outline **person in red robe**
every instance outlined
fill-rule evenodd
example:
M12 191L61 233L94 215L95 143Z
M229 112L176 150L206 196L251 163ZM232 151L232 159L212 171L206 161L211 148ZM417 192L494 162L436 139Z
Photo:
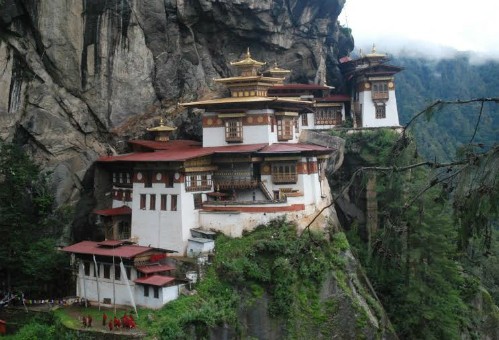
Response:
M110 320L108 324L109 330L112 331L113 329L113 322Z
M102 325L105 326L106 326L107 322L107 317L106 313L103 313L102 321Z
M92 326L92 318L90 314L89 314L87 318L87 326L90 327Z

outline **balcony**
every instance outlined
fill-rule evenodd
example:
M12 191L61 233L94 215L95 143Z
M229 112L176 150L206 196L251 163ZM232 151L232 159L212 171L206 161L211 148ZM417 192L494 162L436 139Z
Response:
M387 92L372 92L371 96L372 98L372 100L388 100L389 98L389 93Z
M281 184L296 183L298 178L297 174L283 174L275 173L273 174L272 175L272 180L274 184Z
M238 189L252 189L258 187L258 180L251 178L219 178L214 180L214 185L217 190Z

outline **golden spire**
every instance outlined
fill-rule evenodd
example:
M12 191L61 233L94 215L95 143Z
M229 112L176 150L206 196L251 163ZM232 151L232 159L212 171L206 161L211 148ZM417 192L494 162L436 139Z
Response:
M376 54L376 47L374 43L373 43L371 52L372 54Z
M247 54L246 52L247 59L251 59L250 49L251 48L247 47Z

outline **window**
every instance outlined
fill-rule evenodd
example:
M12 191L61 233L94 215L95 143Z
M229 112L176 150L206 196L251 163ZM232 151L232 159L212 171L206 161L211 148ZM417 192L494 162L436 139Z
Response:
M131 232L130 223L127 221L122 221L118 223L119 237L122 239L130 239L131 237Z
M196 175L191 175L186 177L186 191L195 191L210 190L212 185L211 181L211 177L207 174L194 174Z
M144 297L149 297L149 286L144 286Z
M278 164L273 164L272 169L272 177L273 183L277 184L290 183L296 183L297 179L296 164L294 163L280 163Z
M278 140L288 140L293 139L294 119L292 118L286 117L282 117L277 120L277 132Z
M131 280L131 267L127 266L125 267L126 277L129 280Z
M90 263L86 261L83 262L84 271L84 275L86 276L90 276Z
M375 118L377 119L381 119L386 118L386 107L385 103L376 103L375 108Z
M388 99L389 97L388 84L387 82L373 82L372 85L372 89L371 96L372 94L372 99Z
M146 208L146 196L145 194L141 194L140 197L140 209L145 210Z
M121 278L121 272L120 267L119 265L115 265L114 268L115 280L119 281Z
M94 262L93 268L94 266L93 276L96 277L98 276L98 272L99 270L98 265L96 266Z
M153 287L153 290L154 298L159 298L159 287Z
M198 194L193 194L194 204L194 208L197 209L201 209L202 207L202 194L200 193L196 193Z
M308 126L308 114L304 113L306 114L302 114L301 116L302 122L302 126Z
M160 197L160 208L162 211L166 211L167 209L167 196L166 194L162 194Z
M229 119L225 120L225 136L226 142L242 142L243 140L243 134L242 119L240 118L236 118L232 119Z
M109 279L110 278L110 274L111 266L107 264L104 264L103 267L103 276L105 279Z
M315 114L315 125L340 125L342 121L342 108L340 107L328 107L330 108L326 108L318 109Z
M151 194L150 197L150 210L155 210L156 208L156 196L155 194Z
M178 195L171 195L171 209L169 210L173 211L177 211L177 199Z

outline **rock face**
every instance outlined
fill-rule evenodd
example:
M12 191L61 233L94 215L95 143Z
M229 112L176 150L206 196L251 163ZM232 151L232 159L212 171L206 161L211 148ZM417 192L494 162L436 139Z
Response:
M230 75L229 62L238 58L250 47L253 57L294 70L291 81L326 83L341 87L341 79L337 64L338 57L345 55L353 48L353 41L347 30L340 29L337 19L345 0L152 0L144 1L122 0L2 0L0 6L0 139L22 143L40 163L54 171L54 186L59 204L74 203L79 198L84 174L95 159L117 141L112 131L120 131L120 138L140 134L151 119L161 113L176 113L169 118L184 126L184 136L200 138L199 129L193 129L191 124L197 121L195 114L178 112L175 108L176 102L219 95L224 89L213 83L213 78Z

